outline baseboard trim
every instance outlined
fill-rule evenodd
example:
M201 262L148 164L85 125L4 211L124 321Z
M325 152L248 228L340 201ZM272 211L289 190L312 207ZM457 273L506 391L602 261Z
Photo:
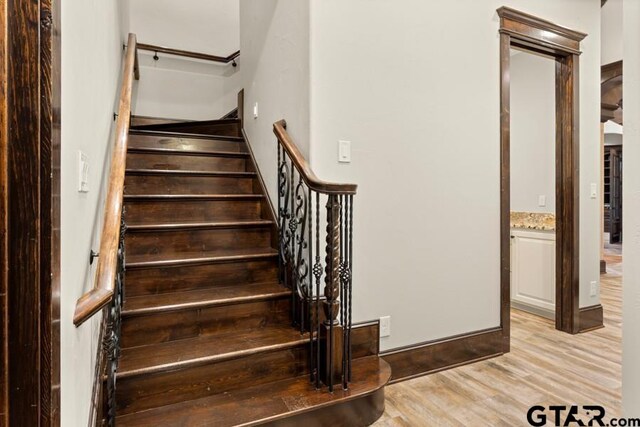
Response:
M468 333L389 350L382 352L381 357L392 367L392 375L390 384L488 359L504 354L502 342L503 338L503 332L501 327L489 329Z
M603 308L601 304L597 304L589 307L580 308L579 313L579 333L587 332L602 328L604 327L603 320Z
M380 351L379 328L379 320L375 320L373 321L357 322L352 325L351 336L351 340L352 356L354 359L362 357L373 356L379 355Z

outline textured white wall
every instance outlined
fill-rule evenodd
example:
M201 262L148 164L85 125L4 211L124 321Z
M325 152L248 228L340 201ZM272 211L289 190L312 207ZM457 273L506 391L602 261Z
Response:
M601 64L604 65L623 59L623 0L608 0L606 4L602 7L601 22Z
M62 95L61 238L61 425L66 427L87 426L92 391L100 318L100 314L76 329L72 321L76 300L93 286L94 272L88 264L89 249L98 247L97 235L101 227L101 217L103 210L103 174L107 168L112 138L113 116L121 72L123 33L121 1L83 0L62 1ZM82 150L89 157L89 193L78 193L78 150Z
M277 144L272 128L274 122L284 118L287 119L289 132L303 153L308 156L309 148L310 67L309 62L309 0L240 0L242 69L242 85L245 91L245 119L244 126L274 204L277 202L276 195ZM259 106L259 118L253 119L253 107L256 102Z
M555 213L555 141L556 137L555 118L555 61L551 58L523 52L519 52L511 56L510 74L511 92L511 210L525 212L542 212ZM540 207L538 201L540 195L546 196L546 207Z
M162 54L157 62L152 59L153 52L140 51L141 78L134 103L134 114L141 115L183 119L203 120L219 118L236 107L236 95L240 87L240 67L234 68L229 64L221 64ZM129 23L131 31L137 34L138 42L222 56L227 56L240 48L239 9L239 0L182 0L178 2L171 0L133 0L128 2Z
M499 325L499 237L499 47L497 7L507 5L587 33L580 59L580 162L580 238L581 307L598 303L599 297L589 298L589 281L599 281L599 200L589 198L590 183L599 183L599 132L600 3L596 1L568 0L545 1L523 0L458 0L454 2L405 0L401 3L378 0L311 0L311 156L313 168L323 179L359 183L355 206L354 316L357 321L392 315L392 335L382 340L382 349L386 349ZM352 140L352 164L337 164L337 140Z
M640 3L636 0L624 0L624 88L624 155L623 198L624 202L623 225L625 236L623 243L624 263L623 292L623 394L623 407L626 416L640 417L640 333L640 262L640 190L640 53L637 48L640 37Z

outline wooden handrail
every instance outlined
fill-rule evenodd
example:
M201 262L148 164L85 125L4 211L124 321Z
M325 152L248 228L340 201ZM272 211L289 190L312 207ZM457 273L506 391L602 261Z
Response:
M222 63L228 63L234 61L240 54L239 50L226 57L196 52L188 51L172 48L148 44L140 43L136 46L141 50L165 53L177 56L181 56L210 61Z
M320 193L329 194L356 194L357 188L357 184L337 183L333 183L320 180L312 170L309 164L297 147L286 130L286 120L280 120L274 124L274 132L279 142L287 153L293 163L307 185L310 189Z
M111 162L105 206L105 212L100 245L99 257L96 274L94 288L82 296L77 302L73 321L77 327L87 320L110 302L113 298L118 261L118 249L120 237L127 147L130 122L133 79L139 80L139 72L137 54L137 44L135 34L129 34L122 81L116 127L116 133Z

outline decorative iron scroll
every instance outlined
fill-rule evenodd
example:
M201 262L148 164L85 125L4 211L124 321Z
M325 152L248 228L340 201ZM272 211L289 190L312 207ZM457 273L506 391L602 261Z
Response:
M345 390L351 378L351 356L352 266L351 262L352 244L352 212L353 194L327 194L312 190L307 184L303 175L288 155L283 146L278 143L278 208L280 281L291 290L292 312L292 323L309 336L310 379L318 389L324 384L331 391L339 382Z
M121 222L120 238L117 255L118 263L118 267L115 280L114 296L110 305L106 307L105 314L107 317L105 321L106 329L103 338L102 346L106 361L106 421L109 426L115 426L116 410L116 377L121 346L120 347L121 329L121 315L124 298L125 256L125 246L124 241L126 229L126 225L123 218Z

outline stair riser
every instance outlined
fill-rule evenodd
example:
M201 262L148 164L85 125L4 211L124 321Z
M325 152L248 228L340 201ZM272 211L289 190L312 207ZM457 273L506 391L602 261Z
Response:
M122 344L123 348L197 337L203 335L211 335L229 333L262 327L269 323L285 324L289 322L290 312L290 298L279 298L279 299L197 309L189 309L137 316L124 316L122 328Z
M254 194L254 183L255 179L252 177L244 178L232 177L202 176L166 175L142 174L140 175L128 174L125 179L125 194L135 195L154 194L188 194L192 195L215 194Z
M295 347L267 353L260 353L236 359L167 372L129 378L117 379L117 390L118 416L155 407L189 400L275 381L291 378L308 373L308 345L303 344Z
M172 170L220 171L241 172L246 171L246 160L243 158L225 157L172 154L131 153L130 153L127 156L127 169L149 169Z
M125 206L125 220L127 224L172 223L221 221L242 220L256 220L261 219L261 200L233 201L218 200L200 201L179 200L181 201L126 201Z
M173 126L175 125L166 126L163 130L174 132L196 134L212 135L233 136L239 137L241 134L239 123L232 123L230 124L198 125L187 125L189 124Z
M138 269L128 269L125 274L125 293L127 297L173 292L177 292L217 287L232 286L238 284L276 282L278 269L276 260L272 258L262 261L253 261L200 265L166 268Z
M220 250L231 248L238 249L261 248L269 248L271 240L271 229L267 227L251 228L210 229L142 232L127 232L125 239L126 255L142 255L146 254L153 255L180 255L186 253L192 254L196 253Z
M187 138L147 135L136 135L134 134L129 136L129 148L160 148L189 150L200 151L198 150L219 151L246 152L245 143L236 141L213 140L196 138Z

